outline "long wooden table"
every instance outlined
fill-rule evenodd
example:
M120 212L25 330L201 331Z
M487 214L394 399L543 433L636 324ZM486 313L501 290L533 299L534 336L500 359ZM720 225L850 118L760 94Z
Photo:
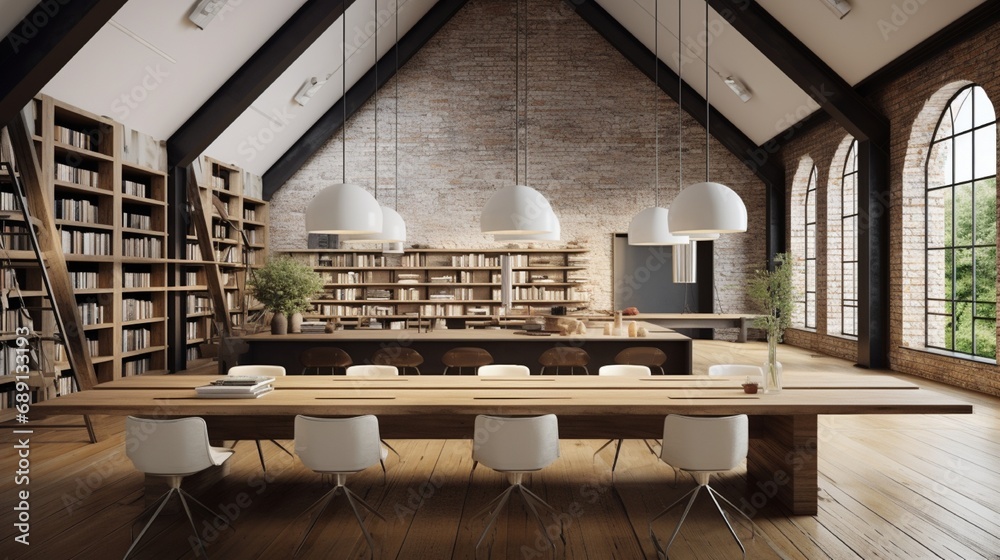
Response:
M525 378L499 378L420 376L375 379L338 376L285 377L276 380L274 392L253 400L197 398L193 389L216 376L143 376L102 385L97 389L38 403L31 410L37 415L78 414L136 415L150 417L200 416L206 419L212 439L291 439L295 414L324 416L377 415L384 438L471 438L476 414L517 415L558 414L561 438L661 438L664 415L674 413L698 415L750 414L751 438L748 465L750 499L779 500L795 514L817 513L817 457L823 438L816 427L819 414L893 414L972 413L972 405L890 376L876 375L787 375L786 390L774 395L746 395L738 386L740 379L699 377L605 378L593 376L540 376Z
M531 368L532 373L540 373L539 356L546 350L556 347L580 347L591 355L590 369L594 372L602 365L614 363L614 357L624 349L637 346L652 346L662 349L668 357L663 369L669 374L690 374L692 370L692 342L690 338L664 328L649 324L649 335L643 338L631 338L627 336L605 336L597 329L590 329L587 335L562 336L554 335L535 336L508 329L440 329L430 332L418 332L414 330L371 330L365 329L343 330L332 333L273 335L268 333L245 336L241 339L249 345L248 355L241 362L256 364L282 365L290 375L303 371L299 357L305 349L318 346L336 346L346 351L357 364L367 364L376 351L386 348L404 347L416 349L426 359L420 370L429 373L440 373L445 369L440 357L450 349L463 346L481 347L490 352L496 363L524 364Z

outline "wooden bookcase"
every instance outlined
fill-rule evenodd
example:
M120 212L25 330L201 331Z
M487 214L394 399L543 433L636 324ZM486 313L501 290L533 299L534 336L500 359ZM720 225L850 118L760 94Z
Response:
M82 323L99 383L166 368L166 326L167 244L166 172L125 161L122 125L108 119L78 109L43 95L32 102L34 138L46 194L50 196ZM52 341L55 324L36 260L20 217L5 213L5 264L0 289L12 290L15 278L30 311L33 328L46 340L40 349L48 361L46 375L55 375L60 394L76 390L63 348ZM10 336L9 324L4 323L1 336Z
M315 307L312 313L304 314L305 319L314 321L358 317L371 317L402 320L419 316L474 319L498 315L500 306L500 255L511 254L513 274L513 314L527 314L529 305L534 312L546 313L553 305L586 310L591 295L586 288L587 250L580 248L558 249L408 249L401 255L383 255L381 250L292 250L284 253L313 267L324 279L324 295L311 300Z
M246 291L247 270L246 261L252 270L261 267L267 254L268 232L268 203L259 198L258 179L239 168L204 156L201 161L202 173L199 189L206 214L214 255L207 256L219 263L230 324L238 328L245 325L250 314L262 308L254 302L248 301ZM190 366L213 356L203 354L204 344L217 341L217 332L213 322L212 301L209 295L203 264L206 260L200 251L193 225L187 231L186 248L187 262L182 263L186 292L186 358Z

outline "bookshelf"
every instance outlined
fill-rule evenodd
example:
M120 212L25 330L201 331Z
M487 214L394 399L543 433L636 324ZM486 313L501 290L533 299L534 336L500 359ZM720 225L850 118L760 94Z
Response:
M268 234L268 203L261 199L261 179L239 168L204 156L201 160L202 171L199 190L211 238L213 253L208 259L218 261L230 323L237 328L246 325L249 315L262 307L246 300L245 286L247 271L244 259L254 268L261 267L267 254ZM205 344L218 341L213 322L212 301L208 293L208 284L203 264L206 259L201 253L193 224L188 227L186 242L186 262L182 262L182 279L186 290L185 355L187 362L195 364L214 355L204 355Z
M61 240L86 341L99 383L166 368L166 236L166 172L126 159L127 148L122 125L42 95L30 104L33 138L41 167L43 188L51 199L55 223ZM0 289L11 290L18 286L30 311L32 327L43 336L42 353L51 361L45 374L54 375L60 394L76 389L63 347L53 341L55 324L23 223L6 219L3 258L7 259ZM10 202L6 191L1 205L7 210ZM9 334L9 325L2 325L0 335ZM4 152L3 160L10 160L9 150Z
M473 319L496 315L500 312L500 255L511 255L513 274L513 314L544 313L549 313L551 306L566 306L572 309L587 309L590 299L586 274L588 263L587 250L580 248L557 249L408 249L401 255L383 255L380 250L336 250L316 249L283 251L288 255L311 266L324 279L324 294L313 299L314 311L303 315L306 320L325 320L355 317L372 317L402 320L419 316Z

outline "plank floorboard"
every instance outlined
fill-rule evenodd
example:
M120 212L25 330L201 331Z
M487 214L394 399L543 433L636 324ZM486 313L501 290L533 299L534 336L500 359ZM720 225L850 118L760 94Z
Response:
M733 520L751 559L996 558L1000 543L1000 399L896 373L899 378L975 403L973 415L820 416L819 509L817 516L790 516L774 502L753 508L754 488L747 488L746 466L712 478L712 486L750 513L762 533L751 541L747 526ZM386 523L366 515L381 559L517 560L553 557L545 548L535 549L539 530L518 498L512 499L477 559L473 547L486 521L471 516L507 487L505 477L480 465L470 483L471 444L470 440L391 440L403 460L390 453L386 484L377 466L349 478L350 487L374 505L387 519ZM13 543L14 478L5 474L0 482L0 555L10 559L93 560L120 557L129 545L129 526L143 508L143 478L124 456L123 420L101 419L111 436L88 445L84 429L37 429L31 438L31 546ZM593 457L599 440L562 440L560 460L526 479L526 485L571 519L558 543L558 558L573 560L656 558L647 530L649 518L693 486L692 478L682 475L676 488L671 487L672 472L638 440L625 440L613 487L610 472L613 448ZM269 443L263 443L269 478L263 477L253 442L239 443L229 477L214 483L184 483L187 490L211 507L235 505L243 494L251 502L240 510L234 529L222 531L207 544L210 558L289 559L309 520L303 512L326 488L317 475ZM737 558L739 551L707 496L700 496L671 551L671 559ZM301 558L361 560L371 557L353 516L341 495L318 522ZM175 513L156 521L135 558L162 560L194 559L186 517ZM695 341L695 372L721 360L739 363L762 363L766 345ZM867 375L847 362L782 346L781 357L785 369ZM660 539L667 539L681 513L681 507L655 524ZM11 473L18 467L14 453L0 453L0 472ZM7 429L0 430L0 446L12 446L15 436ZM58 417L47 423L79 422L79 417ZM194 511L199 528L205 517Z

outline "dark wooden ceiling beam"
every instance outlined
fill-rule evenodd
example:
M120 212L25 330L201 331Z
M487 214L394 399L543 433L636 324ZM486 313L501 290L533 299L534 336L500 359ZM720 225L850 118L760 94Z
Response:
M395 56L386 56L377 62L377 84L375 79L376 67L372 68L329 110L263 174L263 198L268 201L291 176L337 132L344 123L345 105L348 119L366 103L376 90L390 80L396 73ZM402 68L469 0L439 0L399 41L399 63Z
M0 45L0 123L7 123L14 119L18 113L112 17L127 0L78 0L68 1L44 0L13 28Z
M170 137L167 143L170 166L185 167L189 165L223 132L304 52L338 19L355 0L308 0L231 77Z
M755 1L739 0L706 0L712 8L778 68L812 98L844 128L858 140L870 140L877 148L888 152L889 132L889 120L871 103L855 90L839 75Z

